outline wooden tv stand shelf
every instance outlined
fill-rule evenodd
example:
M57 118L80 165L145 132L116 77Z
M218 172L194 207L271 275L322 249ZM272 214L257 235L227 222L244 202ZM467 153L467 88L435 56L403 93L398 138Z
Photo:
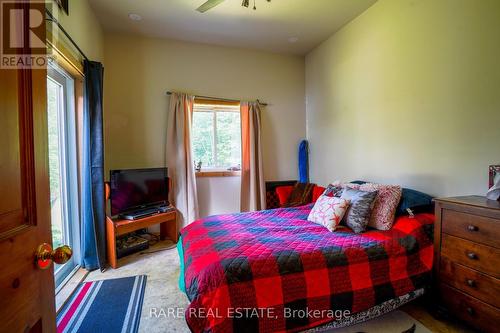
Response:
M112 268L118 268L116 250L116 237L141 229L147 228L160 223L160 240L164 240L168 237L176 244L178 240L177 212L176 210L165 213L160 213L147 217L135 220L113 219L109 217L106 218L107 251L108 261Z

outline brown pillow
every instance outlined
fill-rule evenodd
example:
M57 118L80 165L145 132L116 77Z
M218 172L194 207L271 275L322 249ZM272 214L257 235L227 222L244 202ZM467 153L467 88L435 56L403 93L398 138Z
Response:
M284 207L295 207L305 205L311 203L312 199L312 194L315 184L309 183L296 183L294 186L286 204L285 203Z

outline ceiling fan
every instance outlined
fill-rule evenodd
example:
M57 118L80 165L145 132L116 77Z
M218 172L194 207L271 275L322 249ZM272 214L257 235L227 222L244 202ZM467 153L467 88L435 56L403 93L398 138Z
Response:
M196 10L202 13L203 13L213 8L221 3L225 1L226 0L208 0L199 7ZM242 6L248 8L250 3L250 0L243 0L242 2ZM253 9L256 10L255 0L254 0L254 4ZM271 2L271 0L267 0L267 2Z

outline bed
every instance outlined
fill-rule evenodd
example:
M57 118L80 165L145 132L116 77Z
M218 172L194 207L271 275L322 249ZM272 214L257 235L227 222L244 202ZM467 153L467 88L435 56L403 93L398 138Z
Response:
M296 332L347 319L382 304L419 292L430 284L433 255L432 233L434 218L433 214L417 214L414 218L399 217L390 231L371 230L361 234L355 234L347 228L332 233L322 226L306 220L312 205L300 207L268 210L256 212L214 216L199 220L181 230L181 238L178 245L181 261L180 285L190 300L186 315L187 324L193 332Z

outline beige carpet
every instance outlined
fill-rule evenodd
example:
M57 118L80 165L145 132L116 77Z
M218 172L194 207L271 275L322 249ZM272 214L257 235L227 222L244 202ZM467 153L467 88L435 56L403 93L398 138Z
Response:
M163 242L147 250L147 254L135 254L125 258L118 263L122 266L115 270L110 269L103 273L96 271L90 273L87 277L86 281L123 277L143 274L147 275L147 281L139 331L145 333L190 332L186 324L182 313L168 313L169 309L185 309L188 304L188 298L178 289L179 261L177 251L172 243ZM338 333L354 333L358 332L375 333L400 333L408 329L416 323L416 333L429 333L430 331L409 315L401 311L395 311L370 321L349 327L328 331Z
M163 242L151 248L147 251L158 251L147 254L136 254L126 257L118 262L120 266L118 269L109 269L103 273L96 271L92 272L88 275L86 281L123 277L143 274L147 275L147 279L144 300L139 329L139 332L150 333L181 332L191 332L186 324L183 316L167 316L167 312L169 308L187 308L188 300L184 293L181 292L178 287L179 267L179 258L175 246L171 243ZM171 247L171 249L163 250L160 249ZM151 315L156 311L158 316Z

